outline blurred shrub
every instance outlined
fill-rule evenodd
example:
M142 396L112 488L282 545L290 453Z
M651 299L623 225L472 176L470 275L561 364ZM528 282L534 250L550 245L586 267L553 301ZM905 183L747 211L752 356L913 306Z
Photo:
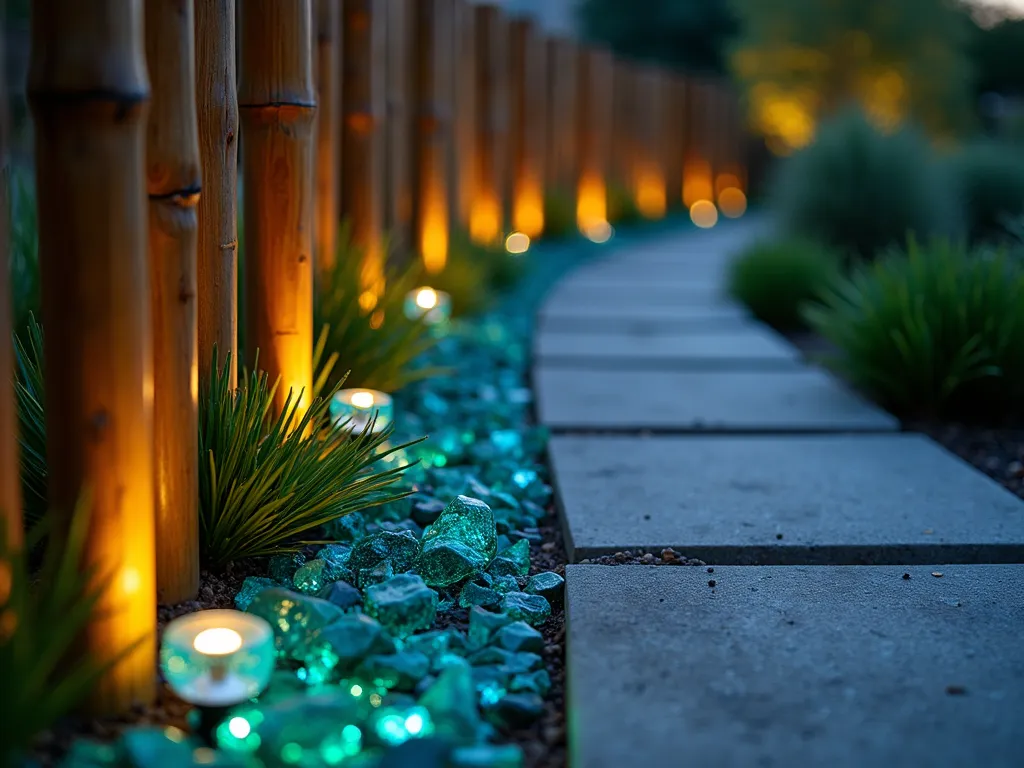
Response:
M608 201L608 219L611 224L618 226L626 226L644 221L631 191L622 184L611 182L608 187L607 193Z
M851 382L892 410L903 416L944 417L1001 422L1019 416L1024 402L1024 282L1024 264L999 252L974 251L939 239L921 247L913 239L905 252L894 252L872 264L859 266L852 275L825 294L821 305L806 309L809 324L838 347L840 354L835 363Z
M574 197L560 190L553 189L546 193L544 199L544 225L543 238L548 239L559 239L571 237L576 234L576 203Z
M888 135L873 127L861 112L850 111L823 125L817 140L783 164L776 182L776 201L784 225L792 232L827 244L848 255L869 259L881 250L904 242L909 234L927 236L957 232L956 197L940 166L934 162L925 137L909 128Z
M781 330L795 329L804 325L802 310L804 305L819 298L825 290L835 285L840 275L839 260L830 250L810 241L794 238L754 244L732 262L728 278L728 289L731 295L747 306L755 316L772 326Z
M972 143L951 158L950 164L964 208L966 227L971 240L976 242L997 237L1004 232L1006 219L1024 213L1024 148L990 141Z
M432 287L449 293L451 297L453 317L474 315L485 311L493 305L494 297L491 287L491 269L489 263L497 246L484 246L473 242L466 232L455 230L451 235L447 260L444 269L438 274L425 277L424 281Z
M14 328L21 329L33 323L30 316L40 312L40 278L38 252L37 210L34 192L29 181L24 175L15 173L11 177L11 214L10 267Z
M318 349L321 353L316 363L317 379L314 396L344 379L346 386L393 392L411 383L435 375L437 370L415 365L415 360L438 340L421 319L410 320L404 313L404 302L407 293L423 282L422 271L417 262L411 260L405 267L392 269L386 276L384 291L372 306L360 301L363 293L361 282L363 251L352 244L348 227L343 225L338 234L338 247L334 266L325 273L318 273L314 306L314 326L321 334Z
M43 332L34 315L30 311L28 324L24 326L14 335L16 404L19 423L20 473L25 522L29 525L35 524L45 514L47 506L47 480L44 372Z

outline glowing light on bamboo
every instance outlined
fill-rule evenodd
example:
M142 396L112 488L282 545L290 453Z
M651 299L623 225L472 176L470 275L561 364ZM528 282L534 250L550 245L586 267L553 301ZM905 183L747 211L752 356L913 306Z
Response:
M598 173L586 173L581 176L578 188L577 197L577 225L580 231L585 235L589 232L601 230L601 224L607 224L607 193L604 179Z
M683 202L687 207L691 207L697 202L703 200L711 200L714 196L714 188L710 163L700 158L694 158L687 161L684 167L683 194Z
M723 216L727 218L739 218L745 213L747 206L747 200L743 191L736 187L727 187L720 192L718 196L718 206Z
M428 274L436 274L442 271L446 265L449 245L448 213L444 190L436 188L432 185L423 203L420 238L420 250L424 268Z
M520 183L513 205L513 225L516 230L531 239L538 237L542 234L544 225L543 193L539 179L530 178Z
M635 185L635 203L642 216L649 219L654 219L664 217L666 210L666 188L664 176L658 168L648 167L639 171Z
M492 244L501 236L501 207L496 198L480 195L473 203L470 222L470 237L477 244Z

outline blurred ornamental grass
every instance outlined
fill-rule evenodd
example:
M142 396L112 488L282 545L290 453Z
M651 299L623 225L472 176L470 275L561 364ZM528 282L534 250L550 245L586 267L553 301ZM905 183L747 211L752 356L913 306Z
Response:
M841 276L840 259L829 249L812 241L798 238L789 238L784 240L759 242L752 245L731 262L727 279L729 293L749 308L754 316L779 330L793 330L802 328L805 324L802 312L806 304L818 300L825 291L835 285Z
M971 250L965 245L937 239L921 246L912 238L904 251L893 251L874 263L861 265L822 296L822 304L809 306L804 312L810 325L840 350L833 363L852 383L900 416L942 418L1001 423L1020 417L1024 401L1024 263L1001 251Z
M977 243L997 239L1004 234L1006 220L1024 214L1024 149L1013 144L984 140L968 144L950 158L949 165L964 207L967 232L971 242Z

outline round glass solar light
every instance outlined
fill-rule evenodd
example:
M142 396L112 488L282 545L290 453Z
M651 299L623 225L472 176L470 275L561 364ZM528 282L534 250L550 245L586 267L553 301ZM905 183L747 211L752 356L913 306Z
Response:
M513 254L522 254L528 251L531 243L530 237L521 232L513 232L506 238L505 247L508 253Z
M274 669L275 650L272 629L266 621L250 614L232 610L205 610L179 617L168 624L163 634L160 655L161 668L168 685L182 700L201 707L229 707L258 695L267 685Z
M347 422L346 428L358 433L362 432L373 422L372 432L376 433L384 430L392 423L394 416L393 401L390 395L376 390L364 389L345 389L337 391L331 402L330 411L332 420L337 426Z
M404 312L406 317L413 320L423 318L426 325L439 325L449 320L451 316L451 298L448 293L428 287L420 287L409 292L406 296L404 303Z

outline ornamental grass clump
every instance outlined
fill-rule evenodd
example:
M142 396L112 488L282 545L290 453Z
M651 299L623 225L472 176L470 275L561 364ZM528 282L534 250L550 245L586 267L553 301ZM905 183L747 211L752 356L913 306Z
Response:
M776 181L774 195L781 221L788 231L827 244L847 256L868 260L889 247L902 245L911 234L923 237L958 234L959 202L955 189L942 165L935 162L926 138L908 126L890 134L880 131L859 111L851 111L823 124L815 142L784 162Z
M315 399L304 413L299 406L299 393L290 393L280 416L271 414L277 384L270 385L266 372L255 371L242 375L243 383L237 390L230 390L228 365L219 369L215 354L213 370L221 373L211 378L202 395L199 433L200 541L204 563L215 567L241 559L295 552L313 541L304 539L321 526L355 511L404 498L409 493L392 489L406 467L375 470L373 465L383 458L412 444L388 446L393 427L374 433L369 427L360 433L330 424L328 410L335 389Z
M15 368L15 382L16 400L19 425L20 471L25 520L29 524L36 522L43 514L47 505L46 431L44 404L43 332L33 313L29 312L27 325L21 335L14 335Z
M811 241L797 238L755 243L731 262L728 278L728 292L748 307L756 317L779 330L791 330L804 327L802 311L805 305L818 299L825 290L833 286L840 276L840 260L827 248Z
M805 310L810 325L840 349L834 364L856 386L901 416L933 418L943 417L1000 423L1020 417L1024 396L1024 264L1001 252L968 250L967 246L936 240L923 247L912 239L904 252L893 252L872 265L863 265L822 296L822 303Z
M384 290L372 302L365 299L361 279L363 252L352 243L347 225L339 233L339 246L334 266L318 274L314 305L314 327L321 329L317 347L322 351L314 365L318 373L314 396L319 395L323 387L333 386L343 379L348 386L394 392L408 385L445 372L441 369L415 365L415 361L439 341L422 318L410 319L404 314L404 302L407 293L420 285L423 279L421 268L414 264L392 269L386 276Z
M0 608L0 678L3 682L4 721L0 731L0 765L28 765L27 754L37 736L80 705L107 671L136 646L110 650L106 658L75 657L75 664L67 664L79 636L86 626L110 582L109 574L98 573L84 562L84 550L90 523L89 503L80 501L62 535L55 535L57 520L53 513L47 513L32 526L21 548L10 547L4 528L0 525L0 561L5 564L4 598ZM29 564L30 554L42 551L40 567L34 570Z
M967 146L951 158L950 167L963 203L968 234L973 243L1000 238L1004 234L1006 221L1024 213L1024 151L1019 146L991 141L981 141Z

